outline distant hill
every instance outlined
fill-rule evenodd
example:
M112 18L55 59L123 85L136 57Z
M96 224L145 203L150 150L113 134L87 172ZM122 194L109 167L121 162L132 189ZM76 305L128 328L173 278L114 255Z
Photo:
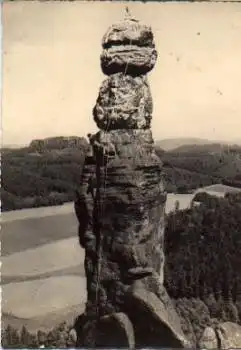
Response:
M196 146L203 145L203 146L212 144L221 145L226 145L226 146L234 144L235 145L241 146L241 139L234 140L233 142L217 141L213 141L208 139L196 138L186 138L169 138L161 140L156 140L155 145L166 151L172 150L176 149L180 147L184 147L184 149L189 146ZM74 136L68 137L51 137L39 140L33 140L28 146L36 144L40 141L46 145L50 142L50 144L59 143L61 140L65 142L66 141L70 142L76 139L85 139L80 137ZM1 147L3 149L18 149L27 147L27 145L21 144L23 145L17 144L2 144Z
M50 137L42 139L36 139L31 141L29 145L11 144L3 144L1 145L1 149L5 150L10 149L21 149L29 147L32 150L38 150L42 148L46 150L60 149L67 148L73 148L82 147L83 145L87 145L87 141L84 137L72 136L58 136L56 137Z
M39 140L33 140L28 147L14 149L8 148L2 149L2 184L1 195L3 211L18 209L62 204L69 201L73 201L76 192L79 188L83 163L88 146L86 138L76 136L66 137L61 136ZM154 145L158 156L162 159L167 193L187 193L192 192L198 188L219 183L241 188L241 147L237 146L231 147L210 143L206 144L180 146L173 150L166 151L158 145Z
M197 153L201 153L206 152L211 153L230 152L230 153L234 152L241 152L241 146L236 144L213 143L212 143L207 144L197 144L183 145L169 151L172 152L177 152L182 153L186 152L188 153L192 153L196 152Z
M171 151L165 153L162 158L166 165L178 169L187 170L191 172L205 175L216 179L215 184L217 182L231 186L237 187L241 187L241 146L231 146L219 144L208 144L210 145L188 146L181 146ZM206 183L202 185L207 186L207 183Z
M215 151L219 146L219 148L226 147L237 146L241 147L241 141L235 140L234 142L218 141L214 141L206 139L196 138L168 138L170 139L165 139L156 141L156 145L166 151L170 151L177 150L181 152L182 151L189 151L195 148L195 149L199 149L199 146L208 148L211 144Z
M17 149L21 148L26 147L26 145L14 144L2 144L1 147L1 149Z
M156 141L156 145L157 145L161 148L166 151L172 150L181 146L186 145L202 145L212 143L212 141L206 139L194 138L167 138L169 139L165 139Z
M6 148L2 149L2 186L1 190L2 208L3 211L26 208L61 204L74 200L74 194L79 186L83 163L88 146L87 140L83 138L74 136L70 137L57 137L40 140L35 140L30 143L29 147L14 149Z
M75 149L88 147L88 143L86 139L82 137L75 136L71 136L67 137L60 136L58 137L51 137L43 139L34 140L30 143L29 148L32 151L55 150L59 150L69 148Z

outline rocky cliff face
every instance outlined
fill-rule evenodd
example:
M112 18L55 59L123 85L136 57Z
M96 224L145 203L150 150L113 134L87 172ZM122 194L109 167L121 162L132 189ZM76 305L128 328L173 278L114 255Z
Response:
M81 149L86 150L88 146L88 144L85 138L81 137L74 136L68 137L58 136L60 137L51 137L39 140L33 140L28 147L34 151L55 150L59 150L67 148L76 149Z
M123 347L133 348L149 346L164 347L183 347L188 345L183 335L177 314L163 286L163 273L164 257L163 252L164 214L166 197L162 179L162 164L155 152L150 128L152 115L152 98L146 75L155 65L157 55L151 29L130 18L126 18L122 23L112 26L105 34L102 45L101 65L103 72L109 76L102 84L96 104L93 111L94 118L100 130L96 135L90 137L93 153L87 156L78 197L75 207L79 223L79 233L80 243L86 252L85 267L87 282L87 300L85 313L81 316L78 328L78 339L77 346L88 347Z
M241 345L241 326L237 324L230 322L219 323L215 328L207 327L204 332L199 342L199 348L202 349L240 349Z

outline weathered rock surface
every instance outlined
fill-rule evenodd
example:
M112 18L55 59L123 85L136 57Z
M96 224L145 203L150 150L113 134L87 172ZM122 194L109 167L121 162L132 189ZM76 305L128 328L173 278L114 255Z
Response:
M217 334L221 350L222 349L236 349L241 348L241 326L235 323L229 322L224 322L226 323L219 324L216 329Z
M202 349L218 349L218 341L215 330L211 327L206 327L200 340L199 341L199 348Z
M121 21L117 23L110 26L104 36L102 41L102 45L105 49L111 46L119 46L122 44L127 44L131 42L135 45L142 47L154 47L154 38L153 33L151 27L140 23L139 21L130 17L125 19L125 21Z
M191 344L186 340L183 334L179 318L165 289L160 282L159 275L154 271L150 275L136 281L132 285L127 294L127 300L125 305L129 307L128 314L134 325L136 330L136 345L142 347L149 346L155 348L162 347L185 348L190 348ZM146 324L148 324L148 336L145 332Z
M145 76L139 76L133 77L129 75L125 75L121 72L116 74L112 75L104 81L100 89L99 95L94 111L94 118L99 128L104 130L121 129L143 129L150 127L151 118L153 106L152 105L152 99L150 89L147 80Z
M140 60L133 62L131 53L127 51L123 63L129 58L135 68L135 77L132 70L123 74L122 62L115 65L116 72L103 82L93 114L100 131L89 138L94 152L87 157L82 176L80 189L76 203L76 214L78 218L80 243L85 249L85 266L87 282L87 298L86 309L79 327L77 346L84 347L115 347L137 348L147 346L187 347L189 345L183 334L178 316L168 295L163 286L163 278L164 256L163 252L164 232L164 214L166 198L162 178L162 163L155 152L150 126L152 110L152 100L149 86L143 72L150 70L150 64ZM128 20L122 25L113 26L103 38L103 47L110 53L113 47L117 51L130 40L143 55L149 50L154 50L153 35L148 27L139 25L136 21ZM107 64L101 57L107 74L113 73L114 58Z
M88 146L86 139L82 137L73 136L69 137L51 137L40 140L33 140L28 147L34 151L55 150L59 150L67 148L76 149L81 148L79 149L87 148Z
M133 325L132 323L126 314L121 312L119 313L115 313L105 316L100 319L98 331L97 347L114 348L117 343L120 348L135 349L135 337Z
M102 69L105 74L111 74L119 72L123 72L126 74L130 74L135 75L140 72L144 74L151 70L154 66L157 58L157 51L153 48L141 48L137 46L131 45L125 45L117 48L113 46L108 49L103 50L101 58L101 65Z
M230 322L225 322L217 325L215 328L209 327L206 328L199 342L199 348L204 349L236 349L241 348L241 326L238 324Z
M77 218L79 222L79 239L80 245L84 248L90 246L90 248L94 246L95 236L93 233L93 216L94 202L95 190L94 186L95 176L95 165L93 157L88 157L85 161L82 174L82 181L81 192L77 193L77 197L75 203L75 211Z
M152 70L157 60L157 52L154 44L152 31L150 27L141 24L137 21L131 18L123 22L111 26L105 35L102 42L103 50L101 57L101 66L104 74L110 75L115 73L122 72L134 75L145 74Z

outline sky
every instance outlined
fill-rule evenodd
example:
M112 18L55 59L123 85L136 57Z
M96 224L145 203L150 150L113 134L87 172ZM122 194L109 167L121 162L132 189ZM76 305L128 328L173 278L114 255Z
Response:
M29 143L32 139L56 136L85 136L89 132L97 131L92 114L92 109L95 103L101 83L105 78L100 67L101 41L109 26L123 18L126 3L116 2L63 2L13 1L3 3L3 52L2 143L7 144L21 145ZM151 3L128 2L131 13L144 24L152 25L158 56L155 68L148 74L154 105L152 124L153 137L157 140L175 137L197 137L215 140L234 141L241 138L241 5L236 3Z

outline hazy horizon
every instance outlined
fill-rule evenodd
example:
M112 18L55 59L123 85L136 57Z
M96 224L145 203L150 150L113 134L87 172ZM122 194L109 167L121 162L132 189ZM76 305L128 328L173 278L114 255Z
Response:
M126 3L90 2L3 2L3 89L2 114L3 144L26 145L33 139L58 136L83 136L97 130L92 115L92 110L96 101L101 82L106 78L100 70L101 39L110 25L123 18ZM140 3L128 2L129 9L141 22L152 26L159 56L156 66L148 76L153 97L154 107L152 123L153 136L156 140L189 137L221 141L240 142L241 118L241 102L239 89L241 78L241 47L240 43L241 31L241 9L238 3Z
M174 145L175 145L175 140L182 141L183 141L182 145L185 145L185 140L189 141L193 140L195 141L195 140L199 141L198 144L202 144L201 141L203 141L203 144L209 143L218 144L218 143L232 146L233 145L241 146L241 139L227 140L213 140L201 138L191 137L169 137L171 138L159 139L155 139L153 143L157 142L157 144L160 142L170 141L171 142L172 140ZM32 141L37 139L33 139L29 142L20 144L8 143L2 143L1 148L11 148L13 149L17 148L28 147L31 142ZM74 136L81 137L85 137L88 142L88 138L84 135L64 135L66 136L60 135L56 135L54 136L50 136L46 137L46 138L63 137L69 137ZM177 148L180 146L172 146L171 149ZM190 145L190 142L188 142L186 145ZM45 137L40 138L45 139ZM196 143L194 142L193 142L194 145Z

